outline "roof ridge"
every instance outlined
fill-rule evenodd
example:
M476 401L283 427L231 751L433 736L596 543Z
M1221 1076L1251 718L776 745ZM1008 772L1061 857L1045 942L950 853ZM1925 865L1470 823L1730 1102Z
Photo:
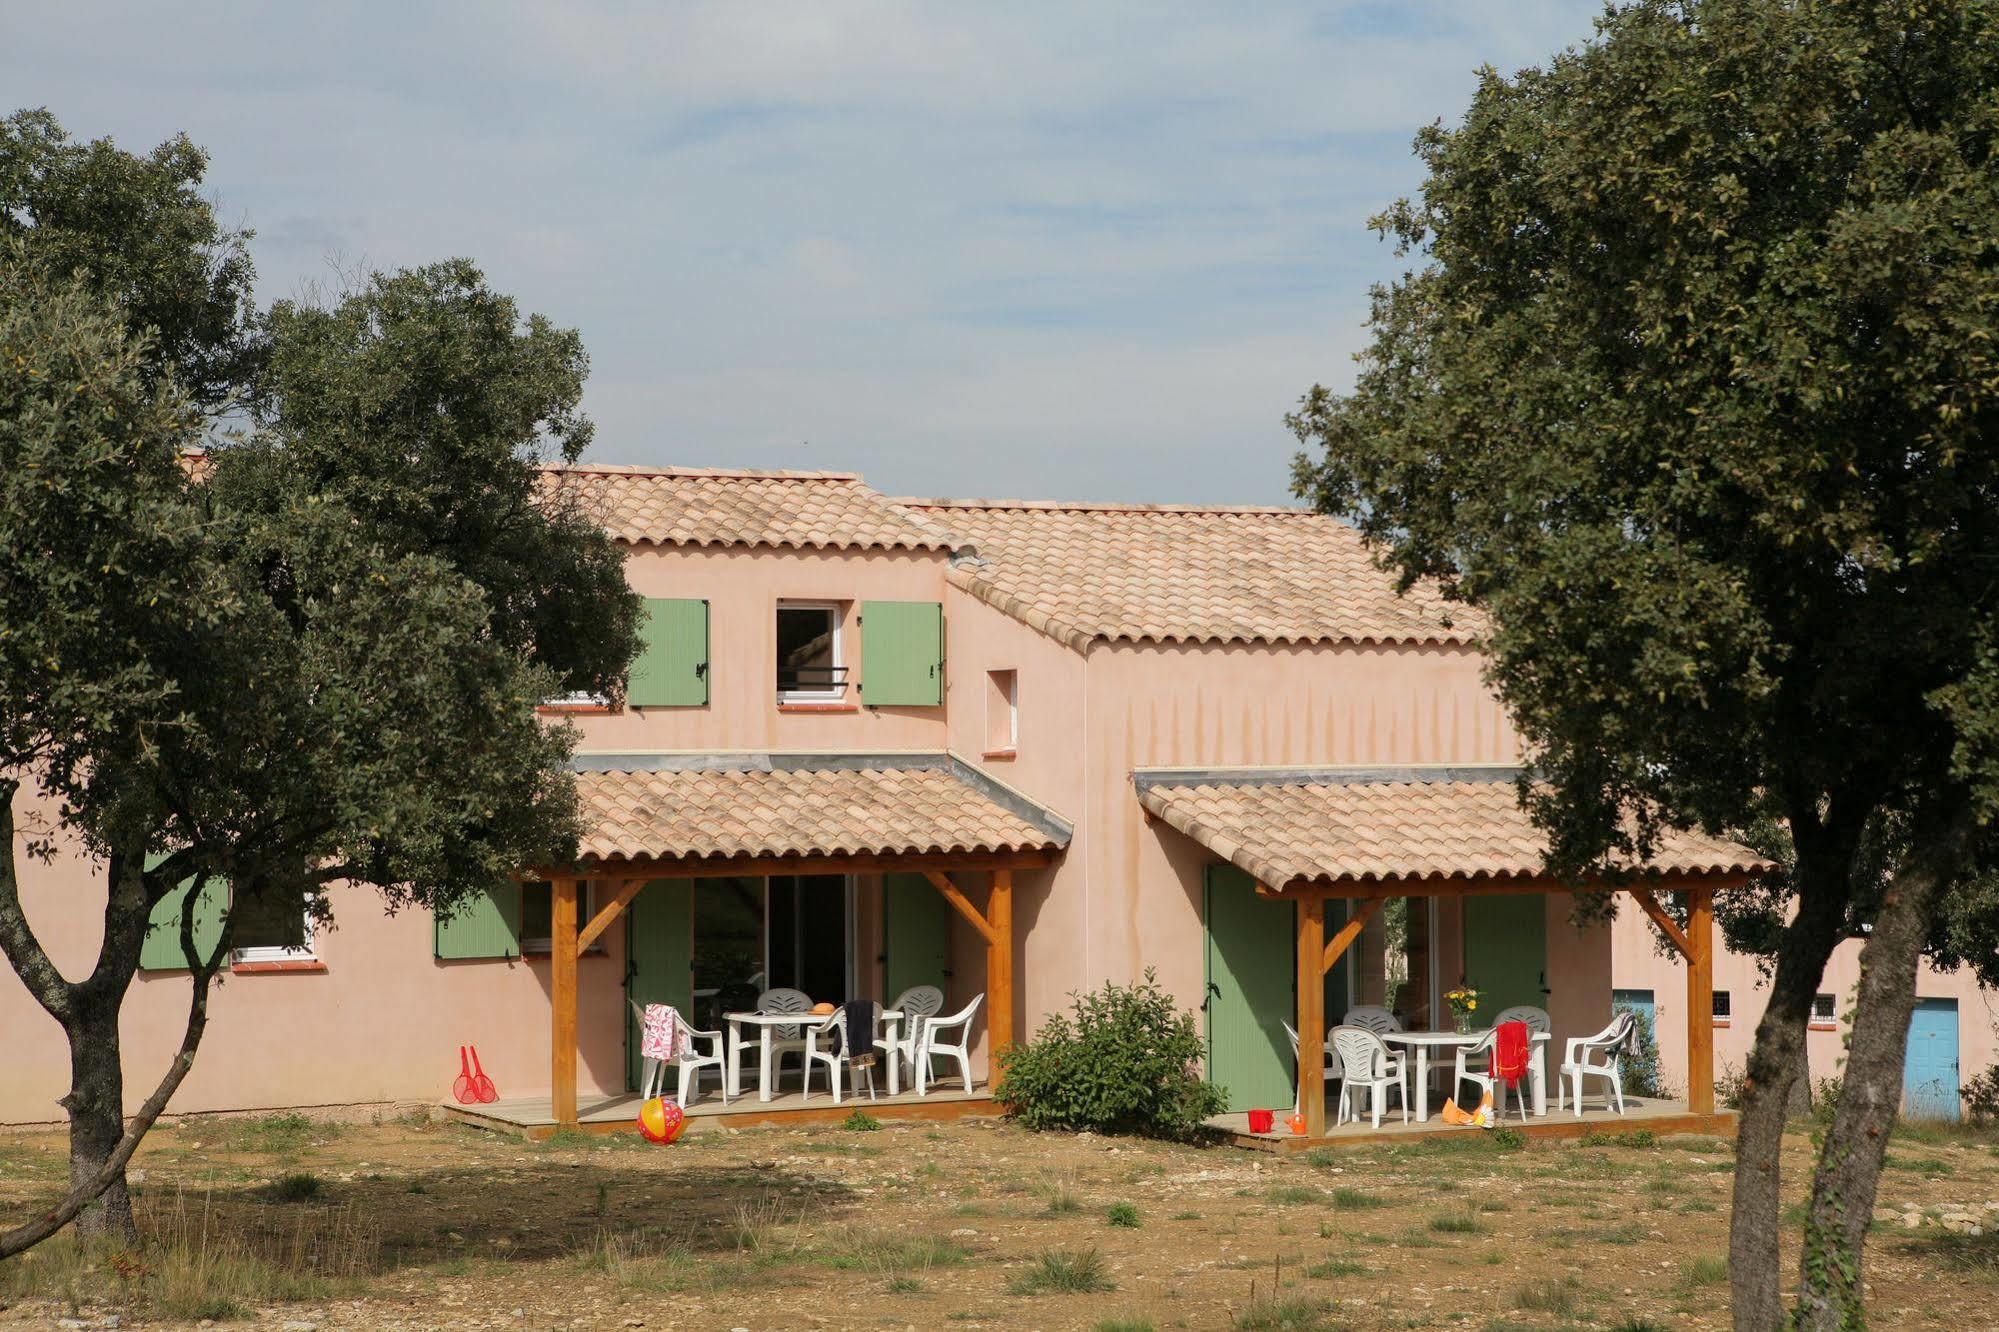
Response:
M859 473L843 471L697 467L677 465L639 465L590 462L570 464L557 463L543 464L541 468L544 472L561 474L590 473L621 475L709 477L723 478L832 481L864 483Z
M1216 515L1245 514L1320 517L1328 516L1310 508L1278 505L1204 505L1188 503L1146 503L1132 502L885 496L891 503L912 508L955 510L998 510Z

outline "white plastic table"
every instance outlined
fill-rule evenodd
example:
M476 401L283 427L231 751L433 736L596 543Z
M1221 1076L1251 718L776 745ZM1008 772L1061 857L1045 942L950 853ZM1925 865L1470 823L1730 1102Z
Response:
M1474 1045L1488 1036L1488 1028L1461 1033L1454 1031L1397 1031L1378 1033L1384 1042L1408 1047L1414 1055L1415 1103L1413 1109L1417 1122L1426 1122L1429 1117L1429 1070L1432 1050L1440 1051L1440 1065L1443 1055L1457 1048ZM1535 1116L1546 1117L1545 1074L1546 1051L1552 1040L1551 1034L1530 1030L1529 1080L1532 1112Z
M724 1072L725 1084L731 1098L741 1094L741 1053L746 1040L744 1028L758 1028L759 1062L758 1101L769 1102L773 1095L773 1031L782 1026L812 1026L825 1022L827 1015L803 1013L771 1013L744 1011L723 1014L727 1029L727 1058ZM887 1046L891 1052L888 1062L888 1089L891 1096L899 1093L899 1062L891 1054L903 1016L902 1011L883 1008L880 1012L884 1038L877 1044Z

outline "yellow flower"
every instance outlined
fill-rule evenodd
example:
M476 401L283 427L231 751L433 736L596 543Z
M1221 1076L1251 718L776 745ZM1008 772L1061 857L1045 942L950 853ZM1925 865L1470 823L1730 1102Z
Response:
M1476 999L1472 999L1468 1001L1468 1008L1475 1011L1478 1005Z

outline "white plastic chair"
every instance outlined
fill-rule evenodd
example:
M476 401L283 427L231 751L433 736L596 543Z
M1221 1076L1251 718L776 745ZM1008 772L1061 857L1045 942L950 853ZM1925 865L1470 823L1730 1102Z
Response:
M890 1009L903 1014L903 1019L892 1043L884 1043L890 1051L890 1057L898 1059L909 1069L913 1080L919 1042L924 1025L941 1010L944 999L943 992L937 986L919 985L905 990L889 1005Z
M1300 1057L1300 1037L1296 1029L1286 1021L1284 1025L1294 1056L1294 1063L1298 1070L1298 1085L1300 1089L1294 1096L1294 1114L1301 1108L1301 1095L1302 1081L1305 1076L1305 1067ZM1341 1075L1337 1057L1333 1051L1330 1030L1322 1049L1322 1077L1326 1083L1338 1081Z
M1362 1005L1349 1008L1340 1025L1359 1027L1378 1035L1403 1031L1403 1024L1388 1008L1375 1005ZM1397 1075L1407 1084L1407 1051L1399 1048L1389 1047L1387 1051L1388 1058Z
M725 1073L725 1037L721 1031L703 1031L684 1024L683 1028L689 1039L689 1054L676 1061L678 1070L678 1103L684 1110L698 1095L699 1070L710 1067L717 1069L724 1105L728 1103L728 1082ZM642 1058L641 1101L663 1094L666 1061L653 1058ZM642 1031L644 1024L644 1009L636 1000L628 1000ZM708 1041L708 1053L700 1054L696 1042Z
M1544 1009L1530 1005L1517 1005L1501 1011L1491 1024L1496 1027L1508 1021L1523 1021L1534 1033L1551 1034L1553 1029L1552 1019Z
M1623 1012L1616 1015L1605 1029L1591 1037L1573 1037L1568 1040L1557 1083L1558 1110L1564 1107L1564 1090L1572 1091L1576 1117L1582 1117L1582 1086L1585 1075L1604 1078L1608 1082L1617 1113L1623 1116L1625 1109L1622 1087L1622 1060L1635 1020L1631 1013ZM1592 1055L1602 1055L1603 1063L1593 1062Z
M984 998L982 993L956 1013L946 1017L932 1018L925 1022L916 1067L916 1091L919 1096L927 1094L931 1071L931 1061L940 1054L956 1060L965 1090L969 1093L972 1088L969 1051L971 1025L975 1013ZM955 1042L942 1040L938 1037L953 1030L958 1034Z
M1377 1034L1364 1028L1340 1025L1331 1032L1330 1039L1338 1058L1342 1077L1336 1126L1358 1117L1358 1109L1349 1110L1353 1095L1363 1089L1372 1091L1372 1126L1378 1130L1388 1090L1398 1092L1404 1124L1409 1120L1408 1097L1403 1079L1393 1070L1389 1052Z
M1489 1068L1491 1056L1496 1044L1498 1028L1496 1023L1474 1045L1457 1047L1452 1092L1454 1097L1463 1083L1470 1082L1480 1086L1482 1094L1489 1092L1495 1093L1496 1109L1502 1118L1505 1112L1505 1087L1487 1072L1480 1072L1470 1066L1473 1059L1483 1059ZM1523 1123L1528 1119L1528 1074L1513 1085L1514 1099ZM1531 1038L1530 1034L1530 1063L1531 1059Z
M804 1059L801 1100L809 1099L812 1071L815 1063L822 1063L827 1067L829 1085L833 1101L837 1106L842 1100L842 1066L859 1069L870 1100L876 1099L873 1075L874 1051L882 1047L878 1032L849 1033L845 1053L837 1052L829 1045L821 1049L821 1038L832 1039L845 1010L837 1010L816 1024L806 1027L803 1042Z
M757 1012L781 1015L798 1014L809 1017L814 1002L805 992L792 988L774 988L763 991L758 997ZM803 1033L806 1023L777 1025L770 1030L772 1056L772 1079L779 1079L784 1056L793 1052L800 1056L802 1068L806 1044ZM753 1049L753 1044L746 1043L745 1050Z
M1516 1005L1501 1012L1491 1024L1496 1027L1507 1021L1516 1020L1524 1022L1532 1033L1551 1036L1553 1029L1552 1017L1543 1009L1532 1005ZM1545 1110L1545 1092L1547 1049L1549 1042L1530 1039L1530 1071L1537 1096L1537 1104Z

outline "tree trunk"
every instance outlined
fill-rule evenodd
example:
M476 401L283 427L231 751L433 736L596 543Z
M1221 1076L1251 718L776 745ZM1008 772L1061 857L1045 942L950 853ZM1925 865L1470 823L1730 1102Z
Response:
M1783 1309L1779 1282L1780 1154L1792 1089L1805 1073L1805 1040L1812 1001L1845 921L1850 877L1850 852L1842 854L1839 842L1820 848L1824 834L1799 836L1798 866L1799 908L1782 936L1770 998L1746 1066L1739 1114L1729 1252L1729 1268L1734 1325L1738 1332L1768 1332L1783 1325Z
M103 1170L124 1136L123 1085L119 1029L119 994L108 1002L98 999L80 999L66 1028L71 1054L71 1088L61 1102L70 1119L70 1182L73 1190L87 1186ZM86 1204L74 1222L81 1241L136 1245L138 1236L125 1179L121 1170L95 1200Z
M1864 1326L1863 1249L1873 1212L1881 1166L1901 1101L1908 1029L1915 998L1916 973L1935 903L1966 861L1973 832L1970 814L1961 812L1941 829L1918 830L1909 859L1889 885L1861 956L1861 978L1842 1085L1831 1127L1821 1148L1805 1230L1794 1327L1825 1332Z

